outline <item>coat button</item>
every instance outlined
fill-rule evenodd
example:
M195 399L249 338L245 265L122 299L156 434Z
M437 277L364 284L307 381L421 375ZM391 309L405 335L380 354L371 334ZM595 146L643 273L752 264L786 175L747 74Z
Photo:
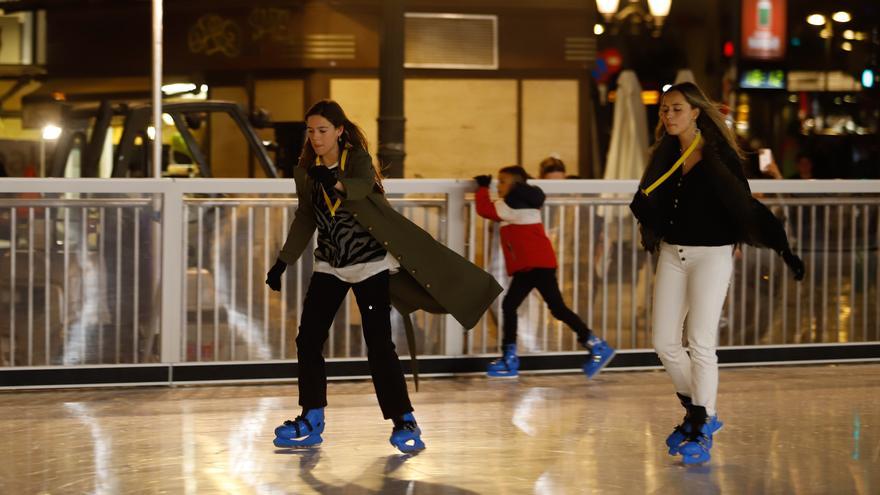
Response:
M371 227L372 226L368 227L368 231L372 231L374 229Z
M431 288L431 284L429 283L428 283L424 286L427 288Z
M384 241L383 245L384 244L386 246L390 245L389 244L389 243L388 241Z
M412 269L411 272L413 274L415 274L417 270L416 269Z
M358 213L353 213L353 217L357 218L358 217Z

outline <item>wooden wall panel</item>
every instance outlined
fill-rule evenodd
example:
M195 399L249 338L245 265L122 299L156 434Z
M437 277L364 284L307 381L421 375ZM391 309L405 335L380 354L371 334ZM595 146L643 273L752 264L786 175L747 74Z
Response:
M522 84L522 164L533 176L538 177L540 161L552 154L556 154L565 162L568 174L577 174L579 161L578 132L580 106L578 100L579 80L525 80Z
M213 114L210 119L210 151L209 158L212 171L215 177L248 177L248 165L249 149L246 141L232 119L226 115L220 114ZM247 102L247 93L243 87L215 87L210 89L212 99L238 102L245 109ZM258 166L258 176L264 175Z
M517 81L507 79L477 80L454 80L410 79L405 83L407 120L406 131L407 154L405 173L406 177L440 178L445 177L468 178L478 174L494 173L499 167L515 163L517 156Z
M378 147L378 125L377 121L379 110L379 80L374 78L360 78L356 79L334 79L330 81L330 97L340 103L349 119L362 128L368 141L370 152L375 161Z
M304 102L304 84L302 80L292 79L263 79L255 81L255 107L264 109L270 112L273 121L301 121L306 110Z

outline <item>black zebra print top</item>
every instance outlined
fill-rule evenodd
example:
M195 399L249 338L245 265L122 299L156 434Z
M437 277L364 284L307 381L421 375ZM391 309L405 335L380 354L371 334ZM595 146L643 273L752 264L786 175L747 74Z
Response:
M325 200L322 187L319 183L312 181L312 198L318 233L318 244L314 254L317 260L326 262L335 268L345 267L357 264L382 260L387 254L386 250L355 219L350 212L341 207L335 211L335 216L332 215ZM331 203L335 203L338 196L333 192L328 192ZM331 169L337 178L339 174L339 166Z

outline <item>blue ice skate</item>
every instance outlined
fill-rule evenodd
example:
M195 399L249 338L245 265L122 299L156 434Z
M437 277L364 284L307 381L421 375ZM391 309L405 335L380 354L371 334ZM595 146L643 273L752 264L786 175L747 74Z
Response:
M681 424L676 426L671 434L666 438L666 443L669 455L678 455L680 450L688 439L688 435L691 429L690 425L686 420ZM717 415L709 418L706 424L711 443L711 435L718 431L723 427L723 422L718 420Z
M420 437L421 431L417 424L413 414L411 412L403 415L401 424L394 427L389 441L395 447L403 453L408 454L423 450L427 447Z
M592 378L601 371L612 359L616 351L603 340L594 336L589 339L587 343L590 353L587 361L583 366L583 371L588 378Z
M710 421L701 426L699 432L692 434L689 433L687 441L680 447L679 452L682 456L683 464L688 465L704 463L710 460L710 450L713 444L713 432L718 430L713 430ZM718 424L719 429L721 424L716 418L714 422Z
M323 433L325 425L324 416L324 408L309 409L304 416L298 416L293 420L287 420L275 429L275 433L276 437L273 442L276 447L283 448L310 447L320 445L323 441L320 433Z
M516 344L508 344L503 347L503 352L502 357L491 362L487 369L487 375L491 377L513 377L518 376L519 363L519 359L517 355L517 351Z

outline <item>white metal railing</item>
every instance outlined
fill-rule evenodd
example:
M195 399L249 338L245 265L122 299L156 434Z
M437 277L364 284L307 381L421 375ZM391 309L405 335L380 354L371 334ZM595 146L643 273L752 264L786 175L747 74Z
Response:
M309 252L286 272L281 293L269 291L262 282L285 237L296 203L290 179L1 179L0 184L0 351L0 367L96 364L262 361L295 359L295 334L311 269ZM719 343L730 346L794 345L809 343L874 342L880 340L880 257L880 181L752 181L752 189L785 220L792 244L808 265L807 279L795 284L784 266L771 251L741 248L719 332ZM640 249L636 225L627 207L635 181L536 181L548 195L543 218L559 259L558 275L565 300L597 332L620 349L649 349L653 259ZM506 285L503 261L497 246L497 227L475 215L472 180L386 180L386 189L393 205L436 238L489 271ZM496 353L500 340L500 298L475 328L466 334L451 317L416 315L419 354L453 356ZM520 310L520 345L529 353L577 351L574 335L550 317L535 294ZM365 355L356 305L348 299L338 314L327 347L327 357L356 358ZM399 318L395 323L396 338L403 335Z

